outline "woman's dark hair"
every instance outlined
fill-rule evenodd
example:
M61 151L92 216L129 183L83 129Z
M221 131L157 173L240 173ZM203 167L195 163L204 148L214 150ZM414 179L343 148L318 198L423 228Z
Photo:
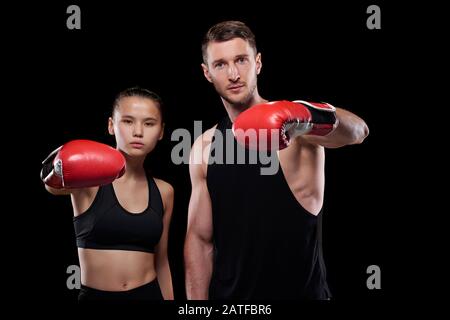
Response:
M128 88L118 93L114 100L112 111L112 115L114 116L114 111L115 113L116 108L118 108L120 101L122 98L131 97L140 97L149 99L155 102L157 102L156 103L161 115L162 123L164 123L163 101L162 100L159 95L147 89L136 86L137 87Z

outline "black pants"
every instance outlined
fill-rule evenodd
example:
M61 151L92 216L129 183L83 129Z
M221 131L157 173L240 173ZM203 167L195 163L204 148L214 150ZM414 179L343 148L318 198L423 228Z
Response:
M126 291L105 291L92 288L82 285L79 293L78 300L81 304L82 302L97 301L152 301L163 300L161 292L157 279L156 279L148 283L133 289Z

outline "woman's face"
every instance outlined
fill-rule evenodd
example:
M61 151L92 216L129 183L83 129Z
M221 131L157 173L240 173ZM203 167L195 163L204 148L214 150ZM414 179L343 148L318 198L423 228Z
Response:
M109 117L108 129L110 134L115 135L117 148L130 156L145 156L153 150L158 141L162 139L164 126L162 122L161 113L156 102L148 98L142 97L134 96L122 98L114 111L113 117Z

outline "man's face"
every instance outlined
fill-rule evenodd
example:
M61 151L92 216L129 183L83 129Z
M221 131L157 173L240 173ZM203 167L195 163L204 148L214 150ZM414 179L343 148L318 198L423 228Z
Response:
M222 98L231 104L236 105L245 105L251 100L255 91L257 84L257 77L261 68L261 58L260 53L256 54L247 41L240 38L236 38L223 42L209 42L207 49L207 65L202 64L204 74L207 80L213 84L216 90Z

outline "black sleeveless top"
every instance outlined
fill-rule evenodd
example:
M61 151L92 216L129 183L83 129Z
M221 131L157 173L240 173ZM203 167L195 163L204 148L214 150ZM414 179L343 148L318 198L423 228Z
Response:
M258 160L256 164L248 164L250 153L259 157L257 152L244 149L232 138L234 146L234 155L224 146L219 145L218 133L225 137L232 125L231 120L227 117L218 124L212 142L207 173L207 184L212 204L214 253L213 270L209 293L210 299L327 299L331 296L326 280L326 271L322 256L321 237L321 222L322 212L315 216L306 211L298 202L288 185L280 166L274 175L261 175L262 161ZM229 164L212 163L214 158L219 159L218 152L222 153L224 163L234 158L235 164ZM236 164L237 157L238 152L245 152L246 164Z
M112 184L100 186L93 203L87 211L73 219L76 237L77 246L81 248L106 249L140 251L154 253L155 247L159 242L163 228L163 205L161 195L153 178L147 176L149 193L149 203L146 209L140 213L130 213L121 206L117 198Z

